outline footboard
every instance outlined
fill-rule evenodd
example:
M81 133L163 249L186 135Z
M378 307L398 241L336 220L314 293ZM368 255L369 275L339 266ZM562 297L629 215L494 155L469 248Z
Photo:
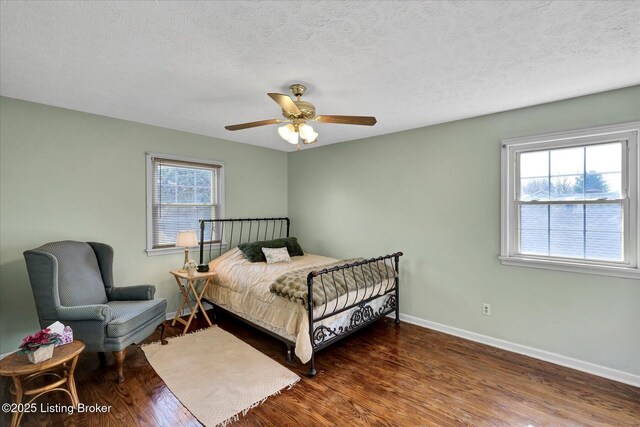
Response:
M399 258L403 255L402 251L388 255L334 267L312 272L307 276L308 297L307 304L310 340L313 352L308 373L312 376L316 375L315 364L315 352L377 320L395 311L395 322L399 324ZM336 278L342 274L343 283L347 282L348 278L357 284L354 289L347 290L341 297L328 301L326 287L336 287ZM330 327L322 324L323 320L347 311L348 322L342 326ZM323 289L324 302L314 307L314 286ZM337 287L333 293L339 294Z

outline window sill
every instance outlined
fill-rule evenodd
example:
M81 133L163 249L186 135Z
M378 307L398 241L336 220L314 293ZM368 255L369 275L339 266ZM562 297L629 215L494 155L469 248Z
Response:
M640 279L640 269L632 267L622 267L603 265L598 265L575 262L568 262L552 260L545 260L530 258L519 256L499 256L500 261L504 265L544 269L606 276L633 279Z
M150 256L168 255L175 254L184 254L184 248L180 247L170 247L172 248L150 249L146 249L147 255ZM194 252L199 252L199 246L194 248L190 248L190 254Z
M180 247L169 247L171 248L151 249L146 249L147 256L173 255L176 254L184 254L184 248ZM195 253L199 254L199 246L195 246L197 247L189 248L190 258L195 259L191 257L191 254ZM221 245L219 243L211 245L211 250L219 250ZM227 248L228 243L226 242L222 244L223 250ZM205 252L209 250L209 246L207 243L205 246Z

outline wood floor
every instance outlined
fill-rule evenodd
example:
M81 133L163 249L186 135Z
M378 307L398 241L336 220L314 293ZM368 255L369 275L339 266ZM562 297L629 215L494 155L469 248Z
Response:
M397 328L391 320L384 319L320 353L317 361L318 375L312 380L305 376L306 368L299 362L287 365L303 379L291 389L268 399L264 404L252 410L233 426L339 426L362 425L385 426L439 426L458 425L481 426L640 426L640 389L404 323ZM198 422L178 401L155 373L138 347L129 347L125 363L125 383L115 384L115 366L101 367L96 354L82 354L77 369L77 387L80 401L85 404L112 405L111 412L98 415L30 414L25 417L23 425L70 426L199 426ZM285 365L284 347L280 342L227 317L218 316L218 325ZM41 398L42 403L68 405L67 396L59 392ZM9 402L9 381L3 378L0 384L0 402ZM9 417L3 413L0 424L9 426ZM160 339L158 331L149 341ZM171 327L169 336L179 332ZM176 369L180 369L180 360L176 360Z

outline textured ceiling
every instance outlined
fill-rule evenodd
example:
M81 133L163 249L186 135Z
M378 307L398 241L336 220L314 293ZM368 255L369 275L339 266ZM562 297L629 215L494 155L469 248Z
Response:
M309 86L305 99L315 104L319 114L376 115L379 123L373 127L313 124L320 135L318 145L340 142L634 85L640 83L640 1L548 1L300 2L242 1L190 2L0 2L0 93L6 96L283 150L295 148L278 137L276 126L229 132L223 125L280 117L280 109L265 93L287 92L289 83L300 82Z

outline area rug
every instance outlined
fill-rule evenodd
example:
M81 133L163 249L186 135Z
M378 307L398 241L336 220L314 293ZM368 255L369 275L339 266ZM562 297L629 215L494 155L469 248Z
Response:
M235 420L283 389L292 387L300 377L234 336L216 326L207 329L170 339L168 346L155 343L141 347L151 365L171 391L192 414L205 426L225 425Z

